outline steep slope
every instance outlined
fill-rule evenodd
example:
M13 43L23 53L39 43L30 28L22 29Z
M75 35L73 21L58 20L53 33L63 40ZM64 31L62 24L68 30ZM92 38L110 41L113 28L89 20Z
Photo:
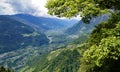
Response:
M70 19L60 19L56 18L44 17L38 17L26 14L18 14L10 16L11 18L16 19L16 20L26 24L39 31L45 33L49 40L50 40L49 43L52 43L59 44L57 43L61 44L59 43L63 44L70 41L71 39L67 37L68 36L64 34L64 30L72 26L78 22L78 20L72 19L68 20Z
M80 60L82 52L82 51L84 48L85 44L81 44L83 45L69 45L66 47L62 48L52 51L49 53L45 55L44 56L43 58L30 67L28 66L23 68L23 70L22 68L20 72L78 72L80 65Z
M63 29L67 27L70 27L77 22L77 20L73 20L63 19L52 18L42 17L38 17L26 14L19 14L11 16L13 18L24 23L26 23L41 30L42 31L53 30L57 30L55 29L59 30L57 29Z
M20 48L24 48L26 46L30 46L28 45L35 46L39 46L45 44L47 44L49 41L45 35L44 34L37 31L31 27L25 24L10 18L7 16L2 16L1 14L0 19L0 53L3 53L19 49Z
M8 67L15 70L15 71L19 71L20 68L22 68L27 65L31 64L31 62L35 63L37 61L41 58L43 54L48 53L48 51L50 51L59 47L64 46L67 40L65 39L67 38L60 34L63 34L62 29L64 28L72 25L73 22L74 24L74 20L64 20L51 18L37 17L29 15L18 14L18 18L17 15L1 15L0 18L0 47L0 65L7 67ZM42 25L42 23L47 23L47 26ZM65 26L64 23L67 23ZM58 29L57 28L61 30L57 30L55 29ZM71 23L70 25L68 24ZM59 32L61 31L61 33ZM22 16L24 17L21 17ZM50 23L52 24L49 24ZM56 34L55 32L56 31ZM47 34L44 34L45 33Z
M66 30L65 33L69 35L80 35L80 36L84 34L91 33L95 26L101 22L107 20L108 18L108 16L104 15L101 16L93 19L92 19L90 23L88 24L86 24L81 21L80 21L71 27Z
M35 64L35 66L28 66L22 69L21 72L29 72L27 71L32 72L80 72L81 69L80 68L81 66L80 65L82 60L81 60L83 53L86 49L87 48L91 47L90 46L90 44L86 43L83 42L87 41L85 40L90 38L87 36L87 34L84 35L85 34L82 34L80 38L73 41L71 45L69 45L66 47L59 49L53 51L44 56L44 57ZM84 32L84 33L90 33L90 31L88 30L92 30L90 29L88 29L87 32ZM106 15L105 18L106 19L104 19L104 15L103 18L100 22L103 20L105 20L107 19ZM75 26L79 28L77 29L80 30L79 27L80 29L80 26L78 27L79 26ZM92 28L96 25L92 25L94 26L91 26L91 28ZM78 44L80 43L84 43L85 44ZM99 18L97 22L99 23L98 21L100 20ZM86 27L90 28L87 26L86 26ZM77 41L80 40L82 41ZM96 23L96 20L95 21ZM83 39L82 37L83 36ZM74 44L76 45L73 45Z
M43 59L36 63L36 66L29 67L29 66L21 70L21 72L101 72L119 72L120 70L120 51L120 16L116 15L112 15L110 19L107 21L101 23L93 30L89 39L88 42L80 45L68 45L68 47L66 47L59 49L53 51L44 56Z

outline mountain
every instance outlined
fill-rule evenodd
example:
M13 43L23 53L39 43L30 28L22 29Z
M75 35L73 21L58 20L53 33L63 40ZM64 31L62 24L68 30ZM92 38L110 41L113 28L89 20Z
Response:
M48 30L54 30L63 29L69 27L70 27L78 21L78 20L71 19L73 20L66 19L62 19L52 18L42 17L38 17L26 14L15 14L17 15L12 15L11 17L17 20L30 25L33 27L40 29L39 30L44 32Z
M24 14L19 14L15 15L1 15L0 18L0 52L0 65L1 65L14 69L15 71L18 70L23 67L30 64L30 63L34 61L34 62L38 60L39 59L41 59L41 55L42 55L52 50L65 45L64 40L64 36L61 35L60 31L62 32L63 26L66 28L71 25L65 24L69 26L66 26L61 24L64 22L65 23L69 23L69 20L65 20L52 18L38 17L33 16ZM47 26L42 25L42 23L47 23ZM52 39L49 35L49 34L52 35ZM56 28L52 29L52 27L53 26ZM52 22L50 26L49 23L51 22ZM73 21L75 20L71 20L71 22ZM59 30L55 30L58 28ZM47 33L44 32L47 31ZM52 32L53 34L50 33ZM54 32L56 31L56 33ZM50 22L47 22L48 21ZM72 26L72 23L71 24ZM48 28L45 28L46 27Z
M30 66L25 67L20 70L20 72L78 72L78 71L80 67L80 59L82 55L82 49L84 49L85 44L81 44L83 45L68 45L67 47L63 47L56 50L54 50L43 56L43 58L39 60L39 61L34 64L33 64Z
M15 15L0 15L0 65L7 67L8 67L15 70L15 71L19 71L19 69L24 67L25 66L36 62L40 59L41 59L44 54L49 52L50 51L65 45L67 40L69 40L65 38L67 37L63 37L66 35L63 35L63 29L71 26L76 22L78 21L76 20L58 19L52 18L40 17L36 17L31 15L23 14L19 14ZM43 25L45 24L46 22L46 25ZM44 24L42 24L43 22Z
M3 53L8 52L22 48L26 48L25 47L30 45L31 46L40 46L44 44L48 44L49 40L47 39L46 35L40 32L41 31L36 31L35 29L28 25L14 19L9 17L10 16L1 15L0 18L0 54Z
M102 16L95 18L93 18L89 24L85 24L84 22L80 21L75 24L71 27L66 30L65 33L69 35L78 35L82 36L84 34L91 33L95 26L101 22L107 20L108 19L108 15L102 15Z
M73 26L73 27L68 28L68 29L65 33L69 34L66 36L69 36L74 37L71 35L78 35L79 37L74 40L69 44L65 47L54 50L50 52L45 55L38 61L33 65L34 64L30 65L29 65L21 69L21 72L81 72L79 71L80 69L80 65L81 61L80 59L82 58L83 52L90 46L86 43L85 42L89 39L89 35L97 24L108 19L108 16L104 16L104 15L95 19L91 19L93 20L89 23L91 24L85 24L81 21L80 21L74 25Z
M15 15L10 15L11 18L16 19L16 20L26 24L39 31L46 34L46 35L50 41L49 43L63 43L64 45L65 42L69 42L71 39L68 38L67 35L64 34L64 30L70 27L71 27L79 21L75 19L60 19L56 18L44 17L38 17L27 14L17 14Z

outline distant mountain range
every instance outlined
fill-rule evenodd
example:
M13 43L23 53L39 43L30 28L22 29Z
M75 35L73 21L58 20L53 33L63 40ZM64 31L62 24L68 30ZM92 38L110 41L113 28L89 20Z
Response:
M83 20L81 20L75 24L71 27L66 30L65 33L69 35L80 35L80 36L84 34L91 33L91 32L94 28L94 27L103 21L107 20L109 16L107 15L102 15L102 16L95 18L92 19L89 24L85 24L85 23L81 21Z
M49 43L49 39L47 37L44 33L46 32L44 31L53 30L58 30L58 29L62 30L62 29L70 27L78 21L76 20L60 19L55 18L39 17L34 16L26 14L18 14L14 15L0 15L0 53L8 52L14 50L21 48L25 48L24 47L29 45L38 46L39 46L43 44L47 44Z
M47 31L48 30L52 30L65 29L72 26L73 25L79 21L74 19L68 20L70 19L64 19L52 18L42 17L38 17L26 14L15 14L17 15L12 15L11 17L17 20L29 25L38 29L43 32Z
M101 16L91 20L92 21L88 24L85 24L81 21L80 21L72 26L73 27L68 28L65 32L67 35L65 36L69 36L76 35L80 36L79 38L75 39L72 43L67 45L67 46L54 50L43 56L43 58L41 58L34 66L33 64L28 66L21 69L21 72L29 72L27 71L32 72L80 72L80 68L81 58L84 51L84 49L89 47L89 45L86 45L88 44L84 42L89 38L87 34L89 33L90 34L96 25L97 25L103 21L107 20L109 16L104 15L102 16Z
M66 29L73 26L74 24L78 22L78 20L59 19L55 18L37 17L31 15L23 14L18 14L16 15L0 15L0 61L0 65L4 65L14 69L17 70L22 67L24 66L33 60L35 60L36 61L40 55L46 53L46 52L62 46L65 45L61 43L64 41L64 36L66 35L61 35L59 31L63 31L61 30ZM53 41L51 45L50 43L50 39L49 39L47 34L45 33L51 33L52 30L52 41ZM55 35L53 34L57 34L57 36ZM53 32L56 31L56 33ZM57 43L54 43L55 42ZM60 43L62 44L59 44Z
M24 14L18 14L14 15L0 15L0 55L1 62L0 60L0 65L4 65L4 64L13 69L18 70L25 67L25 70L28 70L34 68L33 71L38 72L38 71L42 71L44 70L45 72L49 71L52 72L54 68L60 70L60 71L65 70L71 71L67 68L73 68L72 70L75 72L74 68L75 69L77 70L80 67L78 66L80 62L78 61L80 56L80 54L78 48L76 48L76 45L75 45L75 49L69 46L64 48L61 48L62 47L69 43L70 41L74 41L71 43L75 44L79 44L81 40L82 41L81 43L87 40L88 39L88 35L83 35L89 33L93 30L96 25L105 20L108 19L108 16L104 16L104 15L94 19L89 23L91 24L85 24L80 20L81 21L76 20L60 19L54 18L38 17L30 15ZM37 63L38 61L38 65L34 65L34 67L31 67L31 62L33 62L32 64ZM80 37L78 39L75 38L77 38L76 35ZM42 54L46 54L47 52L48 54L42 56ZM60 49L56 50L54 49L60 48L62 49ZM51 51L53 52L48 53L50 50ZM28 66L26 69L26 65ZM75 58L72 57L76 56L75 57ZM20 72L25 72L23 71L22 71ZM75 39L77 40L74 40L73 39ZM61 59L64 58L66 59ZM55 70L54 71L58 71L56 70Z
M28 25L23 23L23 22L18 21L14 19L10 18L10 16L2 16L1 14L0 19L0 54L3 53L19 49L19 48L23 48L30 45L33 46L39 46L44 44L48 44L49 41L45 34L44 34L40 32L35 30L35 29Z

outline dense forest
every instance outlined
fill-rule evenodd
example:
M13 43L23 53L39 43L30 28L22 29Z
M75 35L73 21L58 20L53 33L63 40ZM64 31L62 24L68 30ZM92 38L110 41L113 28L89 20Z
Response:
M36 30L30 26L25 24L25 23L18 21L14 19L10 18L10 16L8 16L0 15L0 54L7 52L14 51L12 50L17 50L21 48L24 48L31 45L32 46L40 46L44 44L48 44L49 40L47 39L46 35L41 32L40 32Z
M105 0L107 1L101 0L66 0L60 0L62 1L56 0L49 0L46 5L49 11L48 12L49 14L58 16L59 17L68 17L68 18L79 15L82 17L83 22L88 23L89 23L92 18L105 14L108 14L109 16L109 20L103 22L96 26L94 30L92 32L90 36L90 37L87 42L89 46L87 47L89 48L85 48L86 50L84 51L82 59L81 58L80 72L115 72L113 71L118 72L120 71L119 67L120 67L120 32L120 9L119 4L120 6L120 0Z
M17 71L22 72L120 72L120 6L120 0L48 0L46 4L46 8L48 9L48 13L51 15L59 17L65 17L70 18L78 16L80 16L82 21L80 21L74 25L73 26L73 27L67 29L65 32L68 35L62 34L64 35L58 35L57 37L53 36L53 37L54 38L52 43L51 46L55 44L57 41L57 45L54 46L57 47L47 51L42 56L38 56L41 58L36 57L38 58L33 57L34 59L31 58L31 61L26 65L18 69ZM65 39L69 36L74 35L74 34L79 35L79 37L75 39L68 43L67 43L63 46L58 47L60 42L62 43L63 41L64 43L69 39ZM0 72L14 72L7 69L3 67L0 67ZM100 16L105 16L104 19L100 20L99 19L98 17L102 17ZM97 19L98 18L98 20L94 22L96 23L91 22L92 20ZM80 32L84 26L85 30L82 31L82 35ZM45 49L50 49L50 43L47 48ZM90 28L94 29L92 31L88 31L92 29L88 29ZM60 38L62 40L59 42ZM39 49L40 48L36 49L39 50ZM94 24L97 23L99 24ZM81 25L84 24L86 25ZM48 36L51 37L52 37L52 36ZM54 40L55 38L55 42Z
M14 72L14 71L6 68L2 66L1 68L0 66L0 72Z

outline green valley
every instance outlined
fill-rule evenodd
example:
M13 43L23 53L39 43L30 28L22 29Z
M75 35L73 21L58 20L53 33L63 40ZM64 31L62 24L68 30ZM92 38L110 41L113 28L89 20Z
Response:
M51 16L44 14L40 9L40 15L42 14L44 15L40 16L37 14L37 10L32 9L35 8L39 9L38 4L34 7L34 1L29 0L32 3L28 3L32 6L23 6L25 5L21 6L27 8L24 12L19 12L14 15L0 15L0 72L120 72L120 6L120 0L65 0L48 0L46 1L45 10L47 7L48 14L53 15ZM14 4L15 5L20 5L21 2L17 1L19 2L9 2ZM27 14L27 10L31 9L30 13ZM24 14L19 14L19 13L23 13ZM1 9L0 13L1 13L2 9ZM18 10L21 11L23 10ZM68 18L70 19L65 19Z
M44 44L48 44L49 40L47 38L45 34L41 33L38 31L37 31L33 28L23 23L10 18L9 16L2 16L1 14L0 19L0 54L3 53L10 51L16 50L23 47L25 48L25 47L30 45L33 46L39 46Z
M83 44L79 45L69 45L66 47L61 48L50 52L43 56L43 58L39 60L40 61L36 63L34 67L34 65L30 67L26 67L21 70L21 72L29 72L27 71L32 72L77 72L79 70L80 66L80 59L82 56L82 52L84 51L82 51L86 44Z

